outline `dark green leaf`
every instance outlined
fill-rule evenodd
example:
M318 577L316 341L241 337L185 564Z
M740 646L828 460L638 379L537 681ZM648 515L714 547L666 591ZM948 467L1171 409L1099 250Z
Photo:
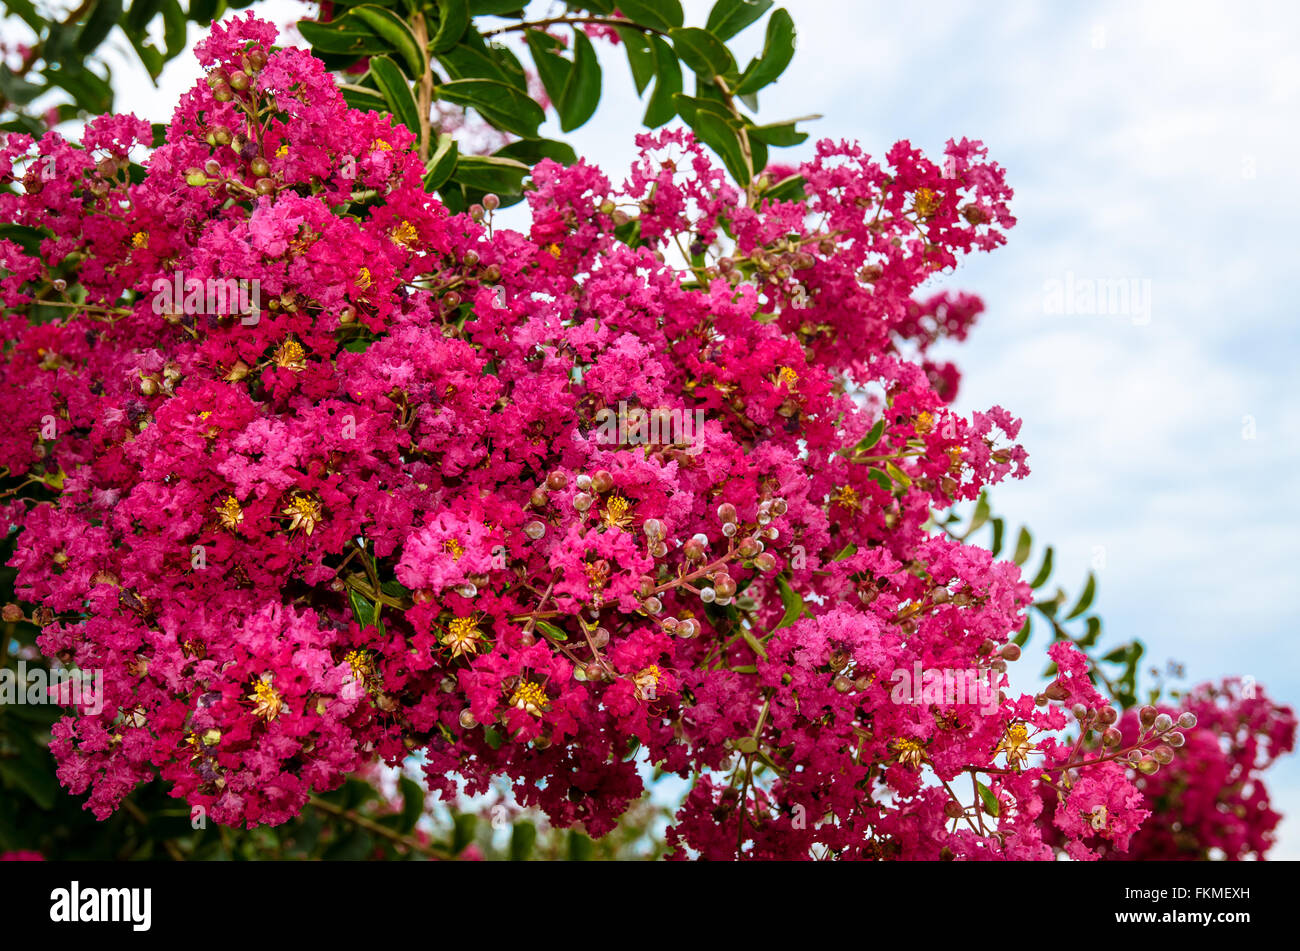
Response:
M886 428L886 421L882 418L875 423L864 438L855 446L855 451L863 452L872 448L878 444L883 435Z
M672 29L669 34L677 54L686 65L700 75L706 77L724 76L736 70L736 64L725 44L707 30L691 27Z
M783 574L777 578L777 583L779 592L785 611L781 621L777 624L777 629L788 627L795 623L804 613L804 601L801 595L793 589Z
M656 35L649 38L654 52L656 82L643 119L643 124L650 128L656 128L671 120L676 114L677 108L675 98L682 90L682 74L676 54L665 40Z
M426 164L426 171L424 182L426 190L433 191L442 187L452 175L457 164L459 156L457 144L450 134L443 133L439 135L434 154Z
M116 8L117 14L113 22L121 21L125 32L129 35L140 35L145 33L150 23L154 19L162 5L162 0L132 0L129 11L123 20L121 16L123 5L120 1L113 4ZM95 11L92 15L92 21L100 8L105 6L102 0L97 0ZM82 49L92 49L95 44ZM87 30L90 25L88 21Z
M314 52L355 56L361 56L381 54L389 49L387 42L375 33L362 20L345 15L338 20L326 24L306 19L298 21L297 27L301 35L311 46Z
M560 55L563 45L559 39L540 30L527 30L524 37L532 55L539 75L550 99L554 103L558 103L564 92L565 86L574 65Z
M530 821L522 820L515 823L513 827L510 846L510 861L526 861L532 854L537 835L536 826Z
M790 147L803 143L808 137L808 133L799 130L795 127L798 120L791 120L787 122L749 127L749 134L751 138L775 147Z
M708 31L721 40L728 40L757 20L771 7L773 0L718 0L710 12L706 25Z
M416 825L424 810L425 798L425 789L417 782L403 774L399 780L399 788L403 798L403 809L400 828L403 833L409 833Z
M1004 537L1005 521L1001 518L994 518L992 522L993 536L990 550L992 555L996 558L1000 553L1002 549Z
M802 175L795 174L779 181L763 192L763 197L773 201L800 201L806 198L805 181Z
M884 490L892 493L893 488L890 480L886 473L877 468L873 468L868 472L867 476Z
M591 838L577 829L570 829L567 836L568 856L568 861L590 861L594 852L594 844Z
M369 73L390 107L393 117L418 136L420 132L420 122L419 111L409 82L395 62L389 56L372 56L369 61Z
M640 25L649 26L665 32L673 28L682 26L684 21L684 13L678 0L620 0L615 4L625 17Z
M1063 620L1069 621L1083 614L1090 606L1094 599L1096 586L1095 574L1089 572L1087 583L1079 598Z
M503 197L507 195L518 195L522 193L522 181L529 171L528 166L512 159L489 156L462 155L458 159L453 176L454 181L486 193L491 192Z
M737 132L730 124L715 113L701 109L696 112L690 125L697 137L715 151L722 159L732 177L743 186L749 184L751 175Z
M568 132L581 126L594 114L601 95L602 77L600 65L591 43L583 31L575 29L575 58L573 67L569 72L560 99L556 104L561 120L561 130Z
M1038 573L1030 583L1031 587L1036 589L1046 582L1050 576L1052 571L1053 550L1050 545L1046 550L1042 564Z
M618 27L616 30L624 46L638 96L642 94L655 74L655 56L649 39L644 33L625 27Z
M358 623L363 629L373 626L375 614L375 605L355 589L349 589L349 598L353 613Z
M446 83L436 87L435 93L439 98L476 109L486 120L499 128L529 138L536 138L539 125L545 120L544 112L539 104L514 86L492 80L478 79L463 79Z
M178 0L164 0L162 9L164 28L164 35L165 55L167 59L174 58L184 52L187 38L187 20Z
M549 639L559 641L564 641L568 640L568 634L561 628L553 624L543 620L537 620L537 626Z
M522 139L505 146L493 153L494 156L513 159L533 167L545 157L567 166L574 164L577 160L576 152L569 144L555 140L542 138L543 139Z
M111 30L123 18L123 0L95 0L94 5L77 39L77 49L83 53L90 53L95 50ZM159 0L135 0L132 6L132 14L143 2L150 5L154 8L149 14L150 18L156 10Z
M408 76L414 80L419 80L428 70L427 55L407 23L390 10L372 3L355 6L348 14L360 19L377 35L383 38L398 54L406 65Z
M1032 537L1028 530L1022 527L1018 536L1016 547L1012 559L1015 564L1022 567L1027 560L1031 551L1032 545Z
M777 80L792 59L795 47L795 31L793 21L788 12L782 8L775 11L768 21L764 49L760 56L751 61L733 92L738 95L753 93Z
M455 46L465 33L470 23L470 13L468 0L439 0L439 22L438 29L431 41L431 47L435 53L446 51Z

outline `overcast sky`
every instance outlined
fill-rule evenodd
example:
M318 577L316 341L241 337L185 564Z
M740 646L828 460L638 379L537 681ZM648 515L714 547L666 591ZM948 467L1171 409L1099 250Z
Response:
M982 294L989 309L969 341L946 352L965 372L959 407L965 411L1001 404L1022 417L1033 475L993 493L994 509L1057 548L1057 580L1074 593L1092 564L1100 564L1098 601L1109 645L1141 637L1153 662L1181 661L1191 682L1232 674L1250 675L1293 706L1299 698L1294 569L1300 400L1295 393L1297 338L1292 290L1297 244L1300 67L1296 53L1300 8L1293 3L1121 2L1107 3L949 2L879 5L826 0L788 2L799 31L798 52L783 79L760 97L764 121L822 112L813 137L853 138L878 156L899 138L936 153L949 137L982 138L1017 190L1009 246L968 262L941 284ZM621 51L605 49L605 97L595 118L568 139L618 181L630 162L640 112ZM158 122L167 120L177 90L199 74L191 60L170 65L158 93L129 65L118 69L119 106ZM1126 313L1052 314L1051 289L1123 280L1135 291ZM1270 777L1275 800L1287 817L1274 858L1300 858L1300 762L1291 756ZM308 8L291 0L273 0L255 7L283 25ZM762 39L761 23L735 41L743 63ZM703 25L710 4L686 1L688 24ZM807 147L773 152L781 162L808 154Z

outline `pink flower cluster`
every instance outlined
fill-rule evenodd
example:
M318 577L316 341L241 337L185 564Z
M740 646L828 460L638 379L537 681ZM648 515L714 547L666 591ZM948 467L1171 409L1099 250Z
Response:
M222 824L281 823L365 764L420 756L434 792L479 791L504 773L523 803L600 837L644 790L642 761L694 781L669 836L680 857L1051 858L1043 793L1028 756L1059 772L1069 797L1055 827L1074 842L1100 832L1122 850L1147 811L1129 770L1112 760L1069 776L1084 754L1058 738L1070 720L1104 728L1118 716L1091 687L1084 657L1065 643L1051 650L1061 672L1046 697L893 700L889 684L896 669L968 670L1001 685L1031 593L1014 565L934 531L931 514L1027 470L1017 420L1000 407L964 419L949 408L957 374L922 357L938 336L963 337L982 305L970 296L913 297L927 277L1004 240L1011 191L977 142L951 142L940 164L900 142L880 165L852 144L825 142L801 169L808 198L777 201L734 187L685 131L641 136L641 158L622 187L585 163L534 169L529 234L494 226L489 207L451 216L424 188L411 133L385 117L348 108L322 64L300 49L274 49L275 29L251 16L218 25L197 50L210 75L184 96L141 181L128 176L127 156L149 142L149 126L127 115L91 121L81 144L11 134L0 153L0 177L24 187L0 196L0 218L41 234L38 254L0 240L5 336L0 452L11 475L55 500L4 500L4 527L19 525L18 592L52 616L39 642L48 656L104 673L104 710L64 718L52 743L63 783L103 817L153 774ZM184 292L194 286L257 287L256 304ZM67 318L28 326L36 305L65 307ZM633 437L611 443L600 434L613 413Z

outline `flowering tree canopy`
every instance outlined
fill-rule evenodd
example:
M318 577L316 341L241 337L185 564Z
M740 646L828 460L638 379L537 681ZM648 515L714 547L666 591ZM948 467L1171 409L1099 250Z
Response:
M363 6L301 29L316 51L277 46L277 29L251 14L214 24L195 50L207 76L184 95L163 135L130 114L91 118L79 140L11 131L0 151L0 288L5 332L0 513L20 601L6 621L39 626L39 651L60 664L102 673L102 696L69 700L50 742L61 784L106 819L142 784L160 777L171 795L228 827L282 825L373 764L420 763L428 789L450 800L508 776L518 801L560 827L605 837L644 795L650 767L690 784L666 840L674 858L1033 859L1264 853L1276 818L1254 773L1294 743L1294 717L1261 695L1200 691L1179 708L1136 703L1137 644L1093 659L1099 624L1074 637L1063 625L1088 610L1093 586L1069 613L1034 595L1051 570L1026 580L1027 532L1011 561L969 539L990 517L984 488L1030 474L1016 416L997 406L964 417L952 408L959 374L926 356L939 337L963 338L983 306L973 295L925 292L926 280L1006 241L1012 189L980 143L962 139L931 158L902 141L876 160L855 143L824 141L799 165L771 165L767 148L803 141L793 123L759 125L738 106L780 75L794 43L785 11L770 14L765 52L742 70L724 43L769 4L722 0L706 28L684 28L677 5L619 1L518 28L535 63L534 87L513 55L485 45L469 13L509 12L510 4L441 4L438 19ZM569 131L589 118L600 96L592 39L622 43L650 108L636 163L619 182L537 133L546 102ZM1011 692L1006 666L1022 657L1031 607L1052 627L1050 683L1038 694ZM438 123L437 103L472 109L510 142L480 156ZM527 202L527 232L501 226L497 210L513 198ZM696 97L683 95L679 60L700 79ZM978 503L965 533L950 509ZM360 81L336 78L361 57Z

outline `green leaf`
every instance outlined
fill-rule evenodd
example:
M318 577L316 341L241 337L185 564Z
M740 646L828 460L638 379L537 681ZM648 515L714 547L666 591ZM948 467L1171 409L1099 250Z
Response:
M493 16L516 15L522 17L526 0L470 0L469 6L472 17L485 16Z
M773 0L718 0L710 12L706 25L707 30L719 39L725 41L740 32L758 19L771 7Z
M891 461L887 461L884 463L886 471L891 478L905 488L912 484L912 480L907 474Z
M676 114L676 102L674 97L682 91L682 75L677 56L667 42L657 35L652 35L650 40L654 53L656 82L643 119L643 124L650 128L656 128L671 120Z
M1027 616L1025 621L1020 630L1012 641L1017 646L1023 646L1027 641L1031 632L1031 619Z
M454 181L486 193L491 192L501 196L522 194L522 180L530 170L528 166L512 159L487 156L460 155L453 176Z
M892 483L886 473L878 468L872 467L867 474L867 477L873 481L887 492L892 493L893 489Z
M489 747L495 750L500 748L504 741L504 738L498 730L494 727L484 725L484 737Z
M400 56L408 68L408 74L412 80L419 80L428 70L428 56L407 23L390 10L372 3L365 3L352 8L350 15L357 17L366 23L374 33L382 37Z
M32 748L15 757L0 759L0 777L8 785L24 792L43 810L48 810L53 807L58 790L58 784L52 772L45 768L41 762L42 752L37 748Z
M400 829L404 833L409 833L416 825L424 810L425 800L425 789L417 782L404 774L399 777L399 788L403 798L403 809L401 817Z
M569 861L590 861L594 853L594 843L590 837L577 829L570 829L567 836L567 856Z
M433 191L438 189L450 179L457 164L459 156L457 144L450 134L443 133L438 136L437 145L433 155L427 163L424 183L426 190Z
M185 49L187 38L187 20L178 0L164 0L162 8L164 27L164 35L165 55L166 59L171 59L181 54Z
M560 98L556 104L561 120L561 131L569 132L579 127L589 120L594 113L601 97L602 77L600 64L591 42L582 30L574 30L575 58L573 67L569 73Z
M999 817L1000 809L1000 804L998 799L994 793L984 784L977 780L976 784L980 798L982 801L985 811L995 818Z
M994 518L992 521L993 537L991 547L991 554L996 558L1000 553L1003 546L1005 523L1002 518Z
M450 49L458 43L470 25L470 13L468 0L438 0L439 22L438 29L429 44L436 54Z
M458 855L474 840L477 830L478 817L472 813L463 813L457 815L454 821L454 827L451 852Z
M886 420L882 418L875 423L866 435L854 448L856 452L863 452L869 450L878 444L884 433L886 428Z
M381 54L389 49L388 43L367 26L364 21L346 15L327 24L305 19L297 22L298 31L317 53L348 55L357 57Z
M375 611L375 605L355 589L349 589L349 598L353 613L359 625L364 629L374 625Z
M351 84L340 84L339 89L348 106L362 111L389 112L389 106L383 94L369 87Z
M847 545L830 560L833 562L839 562L853 556L858 550L858 545L851 543Z
M550 139L542 138L538 139L521 139L505 146L493 153L494 156L513 159L532 167L546 157L566 166L574 164L577 160L577 155L572 146L566 143Z
M689 125L699 139L715 151L722 159L732 177L742 185L748 185L751 179L751 172L735 129L729 123L714 112L698 109Z
M144 35L149 25L161 8L163 0L132 0L129 11L123 19L122 15L123 3L119 1L110 5L116 8L117 14L112 22L121 21L124 31L129 35ZM95 9L87 23L86 30L90 28L90 23L99 13L100 9L108 5L101 0L97 0ZM84 47L79 43L79 47L86 51L92 50L97 43Z
M525 31L525 41L529 48L546 92L553 103L558 103L564 92L565 85L573 68L573 64L558 52L563 49L563 43L557 38L536 28Z
M734 58L724 43L707 30L693 27L671 29L669 34L676 52L682 61L699 75L705 77L724 76L734 72L737 68Z
M638 97L642 94L655 74L655 57L649 38L642 32L624 27L617 27L616 30L624 46Z
M1046 550L1042 564L1038 573L1030 584L1032 588L1037 588L1046 583L1052 572L1053 550L1050 545Z
M1029 556L1032 546L1032 537L1028 530L1022 527L1018 536L1016 547L1012 559L1015 564L1019 566L1023 566Z
M538 619L537 626L549 639L559 641L568 641L568 634L564 630L549 622Z
M974 511L971 522L962 538L968 538L988 521L991 516L991 509L986 492L981 492Z
M684 21L684 13L678 0L618 0L616 5L625 17L638 24L652 27L667 32L673 28L682 26Z
M808 133L796 129L796 123L801 120L790 120L786 122L752 126L748 127L750 138L777 147L791 147L802 143L809 137Z
M106 112L110 109L112 101L112 89L108 82L84 67L75 66L70 67L65 64L58 69L46 69L41 72L50 83L63 89L72 96L78 107L88 112L99 114Z
M409 82L395 62L389 56L372 56L369 61L369 73L390 107L390 111L395 119L403 124L418 137L420 132L419 111Z
M793 589L783 574L777 578L778 589L785 611L783 618L777 625L777 629L788 627L795 623L804 613L804 601L801 595Z
M123 0L95 0L94 5L77 39L77 49L83 53L89 53L95 50L115 25L122 19L123 9ZM132 11L143 2L149 2L156 12L158 0L134 0Z
M1087 583L1075 604L1063 620L1069 621L1083 614L1091 605L1095 597L1096 583L1095 575L1089 571Z
M537 835L537 830L535 824L525 819L515 823L513 827L510 846L510 861L524 861L528 860L533 851Z
M805 181L802 175L795 174L781 180L763 192L763 197L773 201L801 201L806 198Z
M529 138L535 138L545 115L540 105L519 89L506 83L484 79L460 79L437 86L434 93L439 98L476 109L487 121L501 129Z
M775 11L768 21L764 49L760 56L751 61L732 93L738 95L753 93L777 80L792 59L795 47L795 31L793 21L788 12L782 8Z

